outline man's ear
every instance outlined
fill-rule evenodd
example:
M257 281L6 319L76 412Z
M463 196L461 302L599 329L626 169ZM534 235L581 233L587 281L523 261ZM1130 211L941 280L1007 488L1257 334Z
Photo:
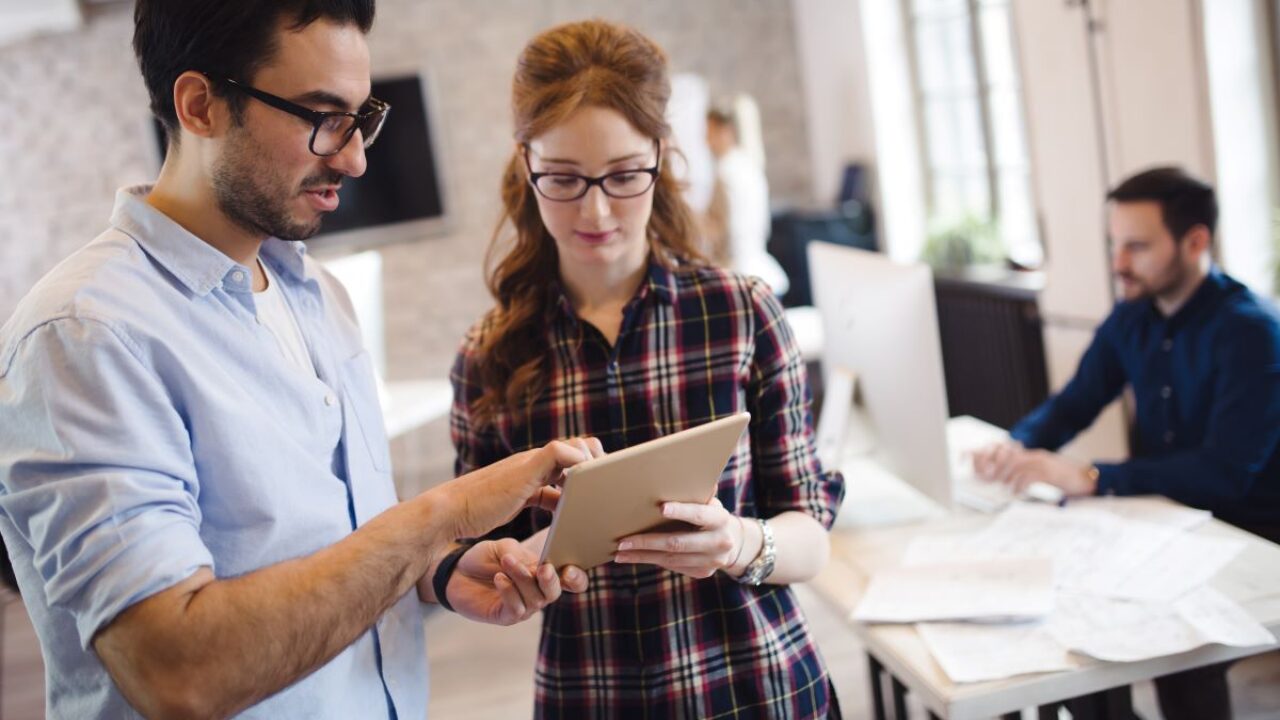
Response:
M211 137L221 132L229 114L226 103L213 94L211 81L204 74L194 71L185 71L175 80L173 88L173 101L179 127L183 130L199 137Z
M1203 254L1210 252L1212 241L1212 235L1207 226L1203 224L1197 224L1189 229L1183 236L1182 242L1188 253L1194 258L1198 260Z

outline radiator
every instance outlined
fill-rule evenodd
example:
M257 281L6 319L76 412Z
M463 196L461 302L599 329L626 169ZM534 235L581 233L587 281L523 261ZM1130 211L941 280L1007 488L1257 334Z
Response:
M1037 298L1043 280L1036 274L1011 275L1002 271L993 275L970 270L963 274L935 273L935 290L948 405L951 416L970 415L1004 428L1009 428L1048 397L1047 365Z

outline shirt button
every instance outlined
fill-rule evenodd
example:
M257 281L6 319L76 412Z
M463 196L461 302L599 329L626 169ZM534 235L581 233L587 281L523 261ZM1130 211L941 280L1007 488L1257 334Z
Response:
M1167 431L1164 435L1164 440L1166 444L1172 444L1175 438L1175 435L1173 431Z
M1173 346L1173 341L1170 339L1166 339L1162 342L1161 347L1162 351L1166 352L1170 352Z
M244 282L245 276L243 272L239 270L235 270L231 275L232 280L236 283L240 283Z
M1173 392L1171 386L1164 386L1161 391L1161 397L1165 399L1169 399L1172 395Z
M336 397L332 394L326 394L323 399L324 404L329 407L333 407L336 403Z

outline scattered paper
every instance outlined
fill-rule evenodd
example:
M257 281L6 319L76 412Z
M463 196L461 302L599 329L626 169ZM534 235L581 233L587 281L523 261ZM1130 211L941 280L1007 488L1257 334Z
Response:
M1062 508L1040 504L1014 503L983 530L971 534L955 535L947 543L925 536L908 545L903 564L961 562L1036 557L1051 558L1058 587L1087 591L1100 591L1117 586L1178 534L1177 529L1136 520L1126 520L1112 514L1083 508Z
M1223 575L1215 580L1215 586L1226 595L1238 602L1245 603L1260 599L1280 595L1280 546L1270 543L1251 543L1245 550L1237 563L1232 567L1232 571Z
M900 568L875 575L853 618L864 621L917 622L921 639L953 682L974 682L1077 667L1074 651L1105 661L1128 662L1180 653L1211 643L1243 647L1273 645L1277 639L1236 602L1280 594L1280 548L1248 543L1239 538L1189 533L1210 515L1153 498L1095 499L1074 501L1064 508L1016 502L978 531L918 535L906 548ZM1055 606L1044 623L992 624L1002 615L1009 619L1033 617L1031 607L1048 597ZM1244 553L1230 575L1215 579L1222 592L1206 585ZM1049 577L1057 595L1039 584ZM943 620L985 620L958 624Z
M926 623L915 626L928 649L950 679L957 683L988 681L1025 674L1073 669L1081 664L1049 632L1044 622L994 625L966 623Z
M1174 503L1163 498L1151 496L1133 497L1102 496L1071 499L1070 507L1104 511L1124 518L1173 527L1180 530L1191 530L1210 520L1213 514L1206 510L1191 508Z
M1211 643L1247 647L1276 643L1275 637L1237 604L1210 587L1201 587L1172 603L1147 603L1092 596L1063 594L1055 613L1047 625L1049 633L1064 647L1105 661L1130 662L1184 652Z
M1051 565L1040 558L999 560L976 563L952 563L893 568L874 574L853 616L854 620L866 622L909 622L955 620L979 620L992 621L1042 618L1052 612L1054 605L1053 573Z
M1241 539L1199 536L1183 532L1177 536L1117 585L1103 589L1100 594L1111 597L1160 602L1174 600L1208 582L1223 568L1238 556L1247 544Z

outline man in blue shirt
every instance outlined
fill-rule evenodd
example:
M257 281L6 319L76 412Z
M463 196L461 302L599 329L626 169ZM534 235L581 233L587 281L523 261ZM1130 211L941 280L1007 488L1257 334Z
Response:
M586 574L571 567L558 574L512 541L459 544L457 538L479 537L529 504L550 507L557 493L546 486L564 467L601 452L595 441L573 440L517 455L398 503L371 365L344 289L294 242L310 237L337 203L337 187L365 171L364 148L376 138L388 108L371 96L367 32L373 20L373 0L138 0L134 43L153 108L168 132L169 153L156 184L120 190L109 229L41 279L0 331L0 529L46 657L48 717L227 716L279 718L421 718L426 714L427 677L420 603L436 600L473 619L505 624L526 620L566 589L585 590Z
M1109 194L1109 231L1113 246L1113 267L1123 298L1098 330L1073 379L1059 392L1018 423L1010 432L1014 442L975 453L975 472L1021 490L1035 480L1059 486L1068 496L1160 494L1194 507L1211 510L1217 517L1280 543L1280 323L1273 307L1213 265L1211 255L1218 210L1213 188L1175 168L1155 168L1125 180ZM1135 407L1132 457L1126 461L1082 465L1054 452L1090 424L1127 385L1132 389ZM1165 717L1230 717L1224 667L1218 666L1191 677L1170 676L1156 682ZM1178 685L1187 688L1185 698L1172 695Z

